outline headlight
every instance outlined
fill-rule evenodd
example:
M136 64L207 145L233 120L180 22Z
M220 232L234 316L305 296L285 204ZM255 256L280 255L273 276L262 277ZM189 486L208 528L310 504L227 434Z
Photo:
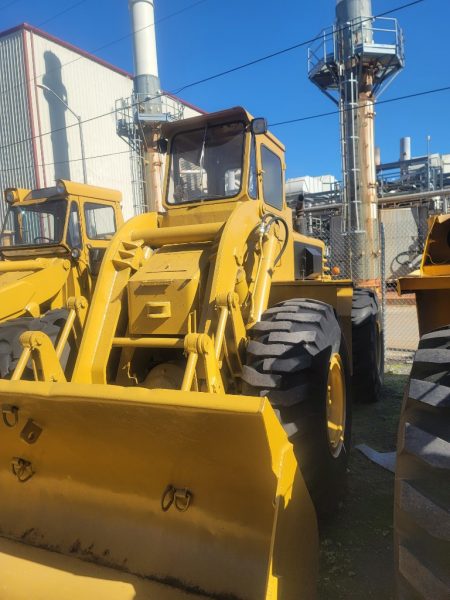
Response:
M17 195L16 191L14 189L10 189L5 191L5 199L7 203L11 204L15 202Z
M57 183L56 187L57 193L62 195L65 194L66 194L66 188L64 182L61 180L60 179Z

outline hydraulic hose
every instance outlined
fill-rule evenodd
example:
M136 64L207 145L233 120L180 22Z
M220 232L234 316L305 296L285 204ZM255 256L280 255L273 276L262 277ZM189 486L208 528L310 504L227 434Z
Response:
M264 233L268 233L272 225L277 222L282 224L285 230L285 237L281 248L279 253L275 259L273 267L275 267L281 259L286 249L288 243L289 235L289 227L285 219L280 216L276 215L272 213L266 213L262 218L261 226L264 227Z

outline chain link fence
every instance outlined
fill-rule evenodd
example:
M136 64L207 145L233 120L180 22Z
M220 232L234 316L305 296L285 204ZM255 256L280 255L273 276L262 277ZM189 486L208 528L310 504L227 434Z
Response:
M419 342L415 297L414 294L401 296L397 295L397 279L407 275L420 268L421 260L427 234L427 223L430 211L428 206L412 206L380 210L380 227L381 249L378 266L381 277L378 281L363 282L358 280L352 267L357 252L361 252L357 237L361 232L348 233L344 231L341 207L338 205L327 213L306 212L298 218L297 227L303 233L319 238L326 244L328 262L335 278L352 278L356 285L369 285L376 287L383 309L383 317L385 329L385 351L387 360L410 360Z

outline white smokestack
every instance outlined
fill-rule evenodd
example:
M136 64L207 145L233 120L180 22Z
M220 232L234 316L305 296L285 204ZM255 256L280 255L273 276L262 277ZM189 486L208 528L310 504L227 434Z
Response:
M375 149L375 164L376 166L380 166L381 164L381 148L378 146L376 146Z
M411 137L403 137L400 141L400 161L406 161L411 159Z
M135 70L134 84L136 93L148 95L155 95L159 90L158 66L154 12L154 0L129 0L129 7L131 18L133 37L134 60Z
M336 15L338 24L344 24L352 21L356 19L367 18L372 17L372 0L337 0L336 5Z

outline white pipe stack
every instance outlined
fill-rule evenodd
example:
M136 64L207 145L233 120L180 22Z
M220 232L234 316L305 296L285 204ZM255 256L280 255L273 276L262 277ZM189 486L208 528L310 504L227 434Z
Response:
M372 0L337 0L336 5L336 15L338 24L345 24L357 19L372 17L373 14L372 9Z
M407 161L411 159L411 137L403 137L400 141L400 161Z
M154 12L154 0L129 0L129 6L133 36L133 42L135 73L134 82L135 92L139 94L150 95L155 95L159 90L158 64Z

